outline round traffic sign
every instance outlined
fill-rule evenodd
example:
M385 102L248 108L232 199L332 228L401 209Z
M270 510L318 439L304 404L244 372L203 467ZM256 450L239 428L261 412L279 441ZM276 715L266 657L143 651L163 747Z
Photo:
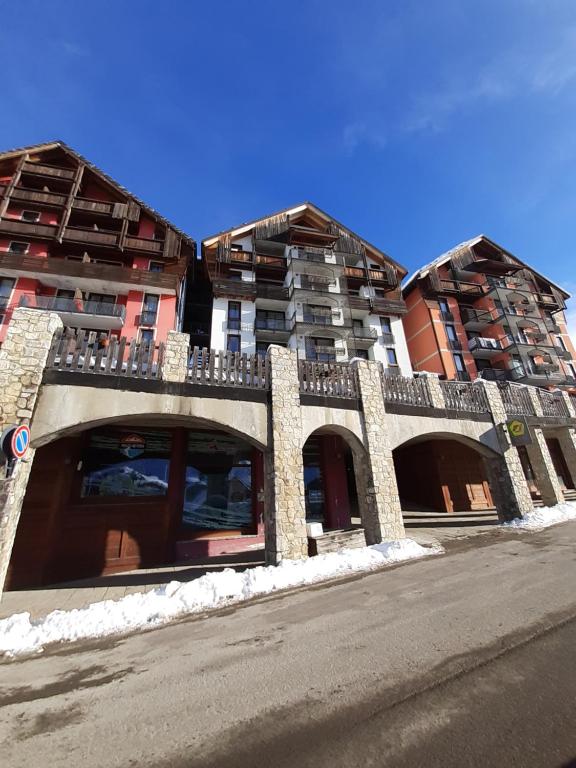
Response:
M13 457L18 459L24 456L28 449L30 441L30 428L26 425L20 425L14 429L10 442L10 446Z

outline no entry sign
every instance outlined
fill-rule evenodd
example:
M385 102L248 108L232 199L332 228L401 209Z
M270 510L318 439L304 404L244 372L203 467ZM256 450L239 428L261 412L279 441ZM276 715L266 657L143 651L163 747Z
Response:
M4 431L0 439L0 448L2 452L8 460L19 459L23 458L29 448L30 440L30 431L28 426L24 425L14 427L10 427Z

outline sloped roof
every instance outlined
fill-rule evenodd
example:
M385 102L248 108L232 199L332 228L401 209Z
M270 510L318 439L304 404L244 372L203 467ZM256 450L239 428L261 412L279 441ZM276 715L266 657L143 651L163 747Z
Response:
M128 196L142 208L148 214L176 232L193 247L196 245L194 239L178 228L154 209L141 200L115 180L64 142L56 139L55 141L22 147L2 152L0 152L0 160L8 159L11 157L16 157L25 153L40 153L60 148L78 162L82 163L105 182L113 187L122 194Z
M224 235L238 236L252 229L257 224L266 220L283 214L292 215L303 212L307 209L327 221L332 221L345 232L359 239L363 245L376 254L396 267L402 275L408 274L406 268L397 262L384 252L355 233L347 227L314 204L308 201L305 201L299 204L276 211L265 216L260 217L219 232L202 240L203 245L207 245Z
M570 294L564 289L549 278L543 275L495 242L482 233L470 239L462 242L443 253L433 260L419 269L408 277L401 288L404 294L417 280L424 278L429 272L431 268L440 266L449 262L456 253L465 248L470 247L482 241L489 243L513 259L519 264L528 269L538 277L552 285L566 297L564 298L569 298Z

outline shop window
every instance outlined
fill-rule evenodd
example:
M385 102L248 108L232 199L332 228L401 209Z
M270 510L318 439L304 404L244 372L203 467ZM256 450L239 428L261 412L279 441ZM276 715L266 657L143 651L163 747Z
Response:
M230 435L196 431L189 431L188 437L182 526L186 529L203 530L239 530L251 528L253 524L252 497L252 449L245 441Z
M80 494L82 498L95 497L133 497L166 496L168 489L171 442L170 432L144 430L126 431L101 429L91 433L88 444L82 458L82 477Z

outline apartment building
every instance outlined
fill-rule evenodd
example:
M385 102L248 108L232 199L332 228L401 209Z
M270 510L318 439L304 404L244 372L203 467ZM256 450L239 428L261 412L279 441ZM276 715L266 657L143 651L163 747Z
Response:
M489 380L508 381L550 388L576 386L576 352L568 334L565 311L568 293L484 235L458 245L412 275L402 289L408 311L403 319L409 352L414 370L435 372L448 379L468 381L481 377Z
M211 347L235 352L264 354L271 342L297 350L302 358L325 362L344 362L356 357L379 361L389 373L412 374L401 318L406 310L399 284L407 272L388 256L311 203L305 203L204 239L202 249L214 296L211 330Z
M65 144L53 142L0 153L0 343L4 338L14 308L21 306L56 312L68 327L96 334L98 338L121 336L143 342L164 341L168 331L181 327L186 272L190 269L192 277L196 266L194 241Z

